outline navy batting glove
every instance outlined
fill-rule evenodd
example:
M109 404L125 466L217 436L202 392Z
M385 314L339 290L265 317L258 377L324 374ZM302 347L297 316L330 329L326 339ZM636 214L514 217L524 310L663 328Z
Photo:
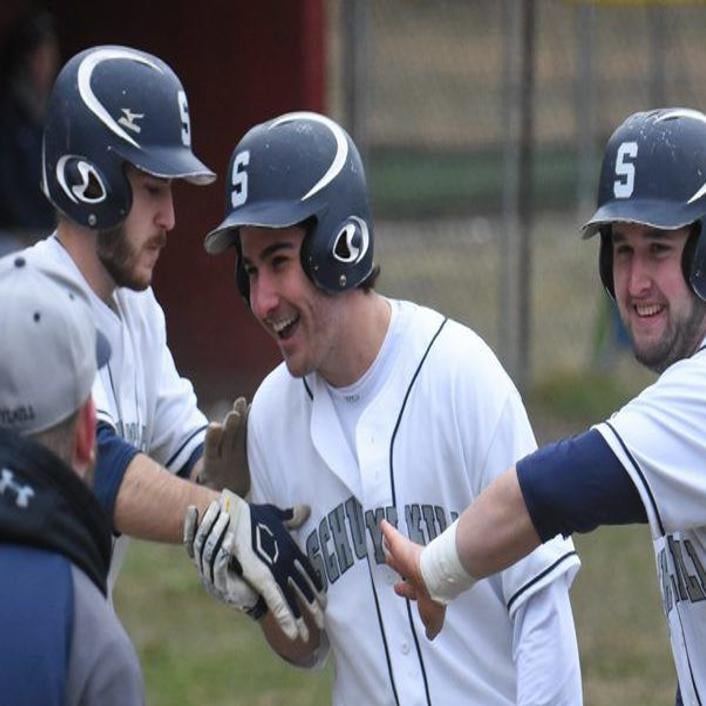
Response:
M251 505L229 491L224 489L220 498L221 516L211 526L219 528L218 535L208 536L203 542L202 576L212 575L215 583L220 574L212 567L227 564L230 571L240 576L260 594L287 637L293 640L297 637L308 640L309 633L298 604L298 598L310 613L319 629L323 629L325 600L321 578L289 533L288 528L298 528L309 516L309 507L301 506L283 510L271 505ZM222 591L225 587L218 585L217 589Z

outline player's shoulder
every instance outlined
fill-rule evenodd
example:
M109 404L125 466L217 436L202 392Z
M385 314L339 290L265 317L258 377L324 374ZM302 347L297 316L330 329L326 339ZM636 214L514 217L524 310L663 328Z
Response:
M300 378L294 378L289 372L284 361L267 374L259 386L253 398L251 410L257 414L258 408L266 411L286 405L293 398L306 394L306 381Z
M404 315L410 317L416 331L439 332L439 343L442 348L455 349L460 345L464 352L477 351L482 355L493 355L492 351L480 335L468 326L429 307L403 300L392 300L393 304L397 304Z
M260 384L253 397L249 418L249 429L265 429L270 433L277 424L290 424L296 419L302 419L305 415L306 408L311 406L311 387L305 378L294 378L289 372L284 361L269 372Z
M692 401L702 405L706 405L706 349L702 348L689 357L675 362L662 373L657 380L646 388L632 401L636 404L677 404Z
M49 236L41 239L29 246L5 257L14 257L21 256L39 265L47 265L54 264L59 260L58 256L62 249L55 233Z
M452 349L460 345L466 350L477 348L487 348L481 338L467 326L460 323L432 308L409 301L390 299L390 303L394 308L404 330L408 345L416 339L422 345L427 345L433 341L433 345L440 350Z
M433 342L430 338L429 353L430 360L434 365L434 375L446 374L453 378L462 377L472 379L477 382L486 382L496 385L510 381L499 360L491 348L481 336L468 326L453 319L442 315L430 308L414 304L403 302L404 306L413 306L413 318L427 322L427 330L423 335L429 338L430 333L434 335ZM419 335L419 327L415 326L413 335Z
M662 428L679 429L686 430L695 425L699 427L706 411L706 350L699 350L692 356L675 362L661 374L659 378L613 414L608 421L619 433L626 434L630 430L645 430L651 427L645 423L649 421L658 424ZM605 432L605 424L597 425L600 431Z
M48 272L60 275L74 281L81 287L85 287L85 279L81 276L79 268L54 234L38 241L32 245L17 252L11 254L5 257L14 258L21 257L34 266Z

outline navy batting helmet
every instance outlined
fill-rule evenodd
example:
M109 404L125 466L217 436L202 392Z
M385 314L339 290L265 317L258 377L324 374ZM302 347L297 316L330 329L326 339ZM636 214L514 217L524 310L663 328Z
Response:
M356 287L369 276L373 268L373 234L364 169L357 148L345 130L328 117L313 112L292 112L253 127L236 146L230 162L226 196L226 215L224 221L206 236L204 246L209 253L219 253L234 244L240 256L238 229L243 226L283 228L307 222L307 234L302 244L301 257L303 269L316 286L330 293L340 292ZM238 256L236 279L241 293L247 299L249 295L248 281Z
M190 123L186 95L178 78L168 65L155 56L130 48L118 46L100 46L78 53L63 67L56 80L49 102L44 135L42 187L45 194L58 210L80 225L103 230L116 227L126 218L132 204L132 193L123 168L126 162L153 176L167 178L182 178L197 184L211 183L216 177L192 152Z
M706 115L698 111L684 108L671 108L633 114L622 123L609 139L604 156L599 183L597 211L583 227L585 238L600 231L601 239L599 266L601 279L609 294L614 298L613 275L613 258L610 225L617 222L629 222L666 230L676 229L696 224L685 246L682 261L685 279L700 298L706 300L706 237L703 233L703 220L706 213Z

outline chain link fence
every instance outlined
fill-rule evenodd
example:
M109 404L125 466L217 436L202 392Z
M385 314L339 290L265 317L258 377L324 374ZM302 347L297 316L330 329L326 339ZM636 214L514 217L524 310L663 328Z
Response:
M665 104L706 109L706 4L694 2L570 2L558 0L435 0L329 0L330 33L328 100L330 112L350 128L367 162L377 226L376 247L383 270L380 291L437 307L474 328L490 343L521 382L529 383L560 369L578 369L608 359L600 355L610 314L597 277L597 242L582 242L577 229L592 211L603 146L614 129L629 114ZM531 170L518 168L526 106L531 106ZM517 359L512 329L527 325L527 350ZM518 195L525 193L529 211L518 211ZM528 12L533 11L529 47L526 35ZM530 246L520 257L523 229ZM528 286L517 288L524 276Z

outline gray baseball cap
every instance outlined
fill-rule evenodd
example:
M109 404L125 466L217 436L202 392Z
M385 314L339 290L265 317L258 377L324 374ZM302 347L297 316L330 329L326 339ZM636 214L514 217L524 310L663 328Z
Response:
M97 372L110 358L110 347L106 338L96 329L87 296L70 279L35 266L25 255L8 255L0 260L0 426L24 435L43 431L65 420L83 405L89 397Z

